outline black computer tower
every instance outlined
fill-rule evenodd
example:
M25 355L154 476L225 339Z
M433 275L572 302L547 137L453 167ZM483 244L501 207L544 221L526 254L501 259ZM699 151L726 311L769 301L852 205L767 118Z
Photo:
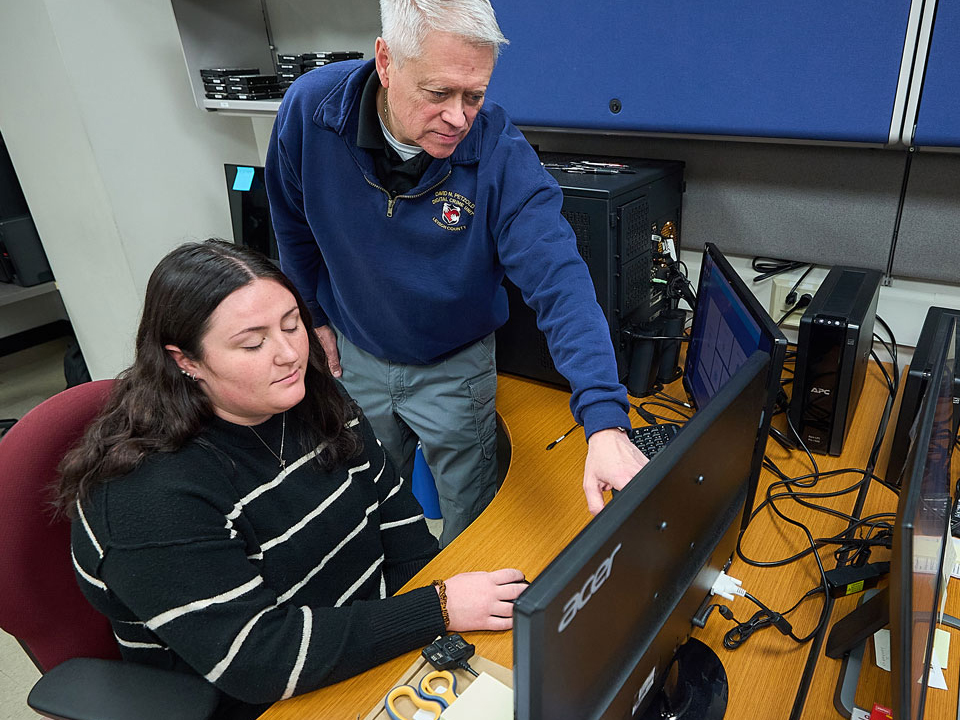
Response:
M540 158L560 185L564 198L561 212L574 230L578 250L586 263L596 290L598 302L608 323L616 355L620 380L624 380L629 370L631 340L621 331L627 326L644 326L656 321L671 305L664 284L655 281L667 278L666 268L659 262L658 238L667 235L672 237L679 253L682 196L684 189L683 162L543 153ZM544 334L537 328L535 312L524 303L518 288L505 278L509 304L509 319L497 332L497 370L566 387L570 386L552 363ZM565 171L554 166L574 167L581 161L596 163L597 172ZM611 166L622 165L628 172L607 173Z
M53 280L53 275L5 144L0 136L0 282L11 282L26 286L36 285Z
M863 384L872 346L873 334L882 275L879 271L837 266L830 270L800 321L797 357L789 414L795 428L810 451L836 456L840 454Z
M931 348L942 347L944 333L948 332L951 320L955 318L960 322L960 310L934 306L929 308L907 371L903 377L903 389L900 408L891 444L885 476L887 482L899 485L910 445L910 433L927 387L932 363ZM953 431L956 435L960 419L960 374L955 374L954 385L954 422ZM960 332L956 332L956 357L960 357Z
M7 282L13 282L26 287L52 281L54 278L31 215L11 218L0 218L0 278Z

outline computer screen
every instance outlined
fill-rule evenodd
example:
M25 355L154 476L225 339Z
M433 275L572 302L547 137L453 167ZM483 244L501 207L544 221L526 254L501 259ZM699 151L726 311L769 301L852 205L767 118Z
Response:
M935 350L936 358L916 423L899 502L893 540L890 593L891 654L893 675L894 709L897 720L918 720L922 717L940 597L943 555L949 531L951 482L950 465L956 438L953 401L956 364L956 321L951 317L943 341Z
M772 356L767 383L767 398L752 461L752 482L748 493L744 523L749 518L760 473L772 416L775 409L788 342L786 337L715 244L705 243L697 292L697 300L684 367L684 386L698 409L702 409L751 354L759 350Z
M270 216L268 199L264 179L264 169L260 166L247 166L231 164L224 164L234 243L253 248L275 261L279 261L277 244Z
M751 460L764 404L770 357L758 351L747 358L707 406L697 412L680 433L584 529L531 584L517 600L514 609L514 669L515 717L519 720L552 720L556 718L603 719L638 717L654 703L678 649L690 635L692 619L733 552L751 472Z

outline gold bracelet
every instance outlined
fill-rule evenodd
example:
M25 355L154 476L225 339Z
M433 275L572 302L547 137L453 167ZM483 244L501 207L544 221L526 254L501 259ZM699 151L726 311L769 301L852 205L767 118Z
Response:
M445 627L445 628L449 627L450 621L447 605L446 587L445 583L442 579L432 581L431 585L437 588L439 598L442 617Z

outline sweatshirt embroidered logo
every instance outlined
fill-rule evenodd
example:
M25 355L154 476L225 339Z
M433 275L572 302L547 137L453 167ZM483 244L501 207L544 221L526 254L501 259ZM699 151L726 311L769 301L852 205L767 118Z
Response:
M437 207L437 214L432 219L436 225L448 231L457 232L465 230L469 222L469 218L474 215L475 205L473 201L458 193L445 190L439 190L434 195L431 203Z
M445 202L443 202L442 217L443 221L449 225L458 225L461 216L462 208L456 205Z

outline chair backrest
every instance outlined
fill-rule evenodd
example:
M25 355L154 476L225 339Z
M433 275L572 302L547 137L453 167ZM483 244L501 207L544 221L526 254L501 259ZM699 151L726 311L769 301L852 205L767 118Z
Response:
M82 594L75 579L70 550L70 520L52 515L50 503L60 460L77 441L105 403L114 381L102 380L72 387L45 401L29 412L6 433L0 443L0 627L19 640L43 672L72 657L120 658L120 654L108 620L91 606Z

